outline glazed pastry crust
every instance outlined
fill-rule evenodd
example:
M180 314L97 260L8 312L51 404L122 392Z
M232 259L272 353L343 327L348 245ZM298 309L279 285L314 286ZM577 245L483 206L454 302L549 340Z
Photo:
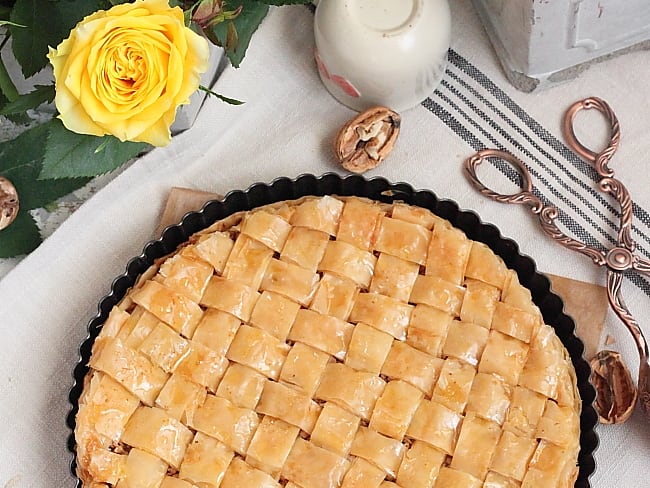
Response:
M578 473L581 401L570 356L516 276L492 250L425 209L400 203L386 204L360 198L326 196L281 202L233 215L192 236L179 250L156 262L112 311L94 343L76 419L77 473L84 487L146 486L167 488L270 487L463 487L572 488Z

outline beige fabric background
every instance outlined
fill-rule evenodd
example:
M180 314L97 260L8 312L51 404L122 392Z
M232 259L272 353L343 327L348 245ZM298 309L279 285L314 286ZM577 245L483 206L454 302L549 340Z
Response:
M67 396L79 345L86 335L85 328L100 298L109 291L112 278L123 272L127 260L140 253L145 242L155 237L155 229L171 186L180 186L224 194L259 181L268 182L279 176L294 177L302 173L341 172L333 162L330 146L334 133L353 113L333 100L320 85L312 58L312 13L304 7L275 9L258 32L241 70L227 69L214 88L218 92L247 102L238 108L210 99L193 128L177 137L169 147L153 151L118 176L63 223L58 230L0 281L0 440L0 486L7 488L74 486L68 466L66 415L69 409ZM624 141L613 165L640 207L649 209L648 174L650 103L647 82L650 72L649 53L640 51L596 65L577 79L547 91L531 94L518 93L507 83L469 0L453 0L453 50L481 71L547 132L548 137L561 139L560 122L565 108L577 99L596 94L608 100L621 120ZM450 119L419 106L403 114L403 128L397 147L387 162L366 176L379 175L433 191L479 213L484 221L491 222L520 244L522 252L534 256L541 270L602 285L605 271L596 269L587 259L558 247L543 235L525 209L504 206L478 197L461 174L461 162L474 151L450 126ZM650 467L650 424L637 413L625 426L597 428L602 442L596 454L598 467L591 483L596 488L648 486L647 472ZM481 106L473 113L456 113L445 96L434 94L433 100L479 134L492 131L488 124L481 125ZM648 297L639 287L625 283L625 298L650 334L644 310L648 310ZM606 328L632 365L637 363L633 348L619 324L610 316ZM580 134L593 142L604 136L603 126L596 120L585 116ZM585 225L600 218L574 212L577 220ZM571 185L559 185L548 197L562 197ZM451 67L445 94L458 83ZM458 86L459 93L474 96L466 87ZM569 177L569 181L578 185L585 177Z

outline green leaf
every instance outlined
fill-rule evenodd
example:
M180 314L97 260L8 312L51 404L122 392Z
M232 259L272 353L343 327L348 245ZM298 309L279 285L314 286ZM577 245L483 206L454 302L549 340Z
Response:
M3 21L8 21L10 17L12 6L7 5L3 4L6 3L1 0L0 1L0 19Z
M99 137L75 133L65 128L57 118L50 126L45 146L45 152L40 179L52 179L90 176L94 176L109 172L115 169L144 151L151 146L144 143L122 142L112 136Z
M0 58L0 107L4 108L8 105L16 101L20 96L20 95L15 86L8 73L1 57ZM24 112L14 113L16 114L7 115L7 118L17 124L27 124L30 120Z
M42 162L45 152L45 142L51 125L59 121L53 120L27 130L14 139L0 143L0 175L4 176L10 180L16 188L19 195L21 209L27 210L41 207L85 185L91 178L68 178L56 180L38 180L42 167Z
M38 227L28 211L21 208L15 220L11 225L0 232L0 258L7 258L27 254L34 250L42 241Z
M13 81L9 75L1 55L0 57L0 107L2 110L0 113L9 105L19 99L20 95ZM7 118L16 124L26 124L30 122L30 119L24 111L20 111L16 113L10 113L4 114Z
M224 47L227 55L231 63L234 67L239 67L244 57L252 37L269 10L268 5L254 0L235 0L227 3L228 10L235 10L242 6L242 11L235 19L217 24L211 27L206 31L206 35L214 42L219 45ZM229 34L229 29L235 29L237 42L228 44L229 35L232 38L232 32Z
M0 175L4 175L8 171L14 170L25 165L31 165L40 163L44 153L44 142L48 130L47 126L48 122L34 127L25 131L15 138L11 140L0 143Z
M48 46L56 47L62 40L68 37L71 29L87 15L91 14L105 4L102 0L16 0L10 19L13 23L27 26L27 28L20 28L10 25L10 31L13 41L13 52L23 71L25 77L31 76L45 67L47 63Z
M0 107L4 107L5 105L9 103L9 101L1 90L0 91ZM0 124L2 123L0 120Z
M22 114L30 109L34 109L45 103L51 102L54 98L55 94L55 90L53 85L37 85L33 91L29 93L21 95L16 99L4 106L0 111L0 115L13 115Z
M0 55L0 91L5 98L10 101L13 101L17 99L19 95L14 83L8 73L2 57Z
M18 113L20 114L15 114L7 115L6 118L12 122L17 125L21 125L25 126L29 124L29 123L33 121L26 113ZM0 120L0 125L2 122L2 120Z

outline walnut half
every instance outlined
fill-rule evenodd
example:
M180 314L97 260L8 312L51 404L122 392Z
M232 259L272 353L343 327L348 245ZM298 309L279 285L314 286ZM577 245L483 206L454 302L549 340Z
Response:
M354 118L347 122L339 131L335 140L335 153L343 168L354 173L361 173L374 168L385 159L392 150L400 131L401 118L399 114L385 107L375 107L362 112Z
M636 403L637 397L636 387L629 371L625 365L619 353L608 350L604 350L597 353L590 363L592 370L591 378L597 394L595 406L602 424L616 424L625 422L630 416Z
M0 230L4 229L10 225L15 219L18 213L19 207L19 201L16 189L12 183L7 179L1 176L0 177Z

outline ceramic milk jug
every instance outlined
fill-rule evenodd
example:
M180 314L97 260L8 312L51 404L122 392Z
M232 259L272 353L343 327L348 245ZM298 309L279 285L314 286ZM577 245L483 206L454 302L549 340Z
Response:
M320 76L327 90L340 102L353 109L360 111L375 105L383 105L400 112L417 105L429 96L439 84L445 72L450 41L451 21L448 0L320 0L316 8L314 29L316 49L315 56Z

